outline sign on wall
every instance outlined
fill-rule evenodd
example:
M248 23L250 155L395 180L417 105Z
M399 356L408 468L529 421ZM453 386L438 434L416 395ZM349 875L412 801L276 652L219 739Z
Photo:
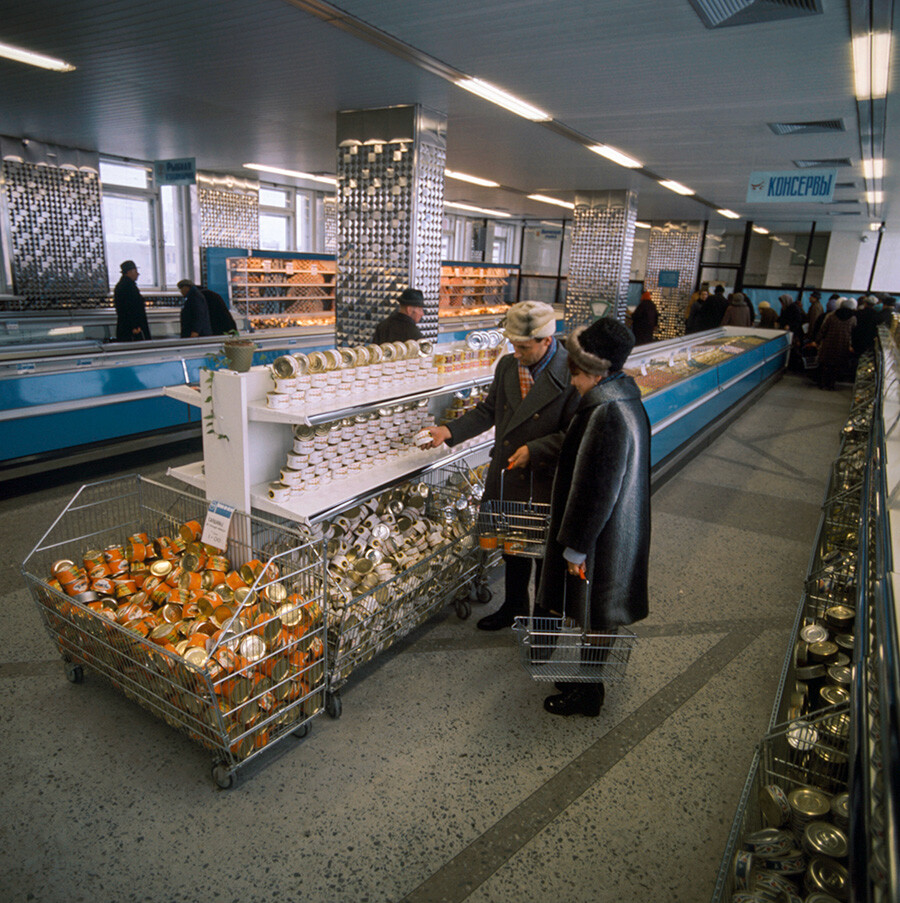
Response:
M837 173L837 169L810 169L800 172L795 170L776 172L754 172L750 174L746 200L750 203L811 203L830 203L833 199Z
M676 270L660 270L658 275L657 284L659 288L677 288L679 283L680 271Z
M183 185L196 184L196 165L195 158L181 158L177 159L155 161L154 166L155 181L157 185Z

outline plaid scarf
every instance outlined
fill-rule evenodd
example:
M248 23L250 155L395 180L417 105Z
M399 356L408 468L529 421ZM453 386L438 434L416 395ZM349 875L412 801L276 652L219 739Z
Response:
M535 364L527 366L517 361L520 390L522 399L524 399L534 384L535 380L549 363L556 351L557 347L556 337L552 337L550 346L544 356Z

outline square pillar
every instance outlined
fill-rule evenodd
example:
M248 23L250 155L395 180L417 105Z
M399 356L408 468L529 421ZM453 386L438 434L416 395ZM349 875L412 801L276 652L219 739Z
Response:
M419 325L424 337L437 337L446 139L446 116L415 105L339 113L337 123L337 264L335 341L337 346L370 343L376 324L396 308L397 298L406 287L421 289L425 299L425 314Z
M659 323L653 338L661 340L682 336L685 329L684 311L693 289L701 248L702 224L698 222L668 222L660 225L654 224L650 231L645 277L645 290L650 291L659 314ZM661 272L665 273L664 283L674 281L677 272L677 286L659 285Z
M575 199L573 234L565 306L565 320L567 332L578 326L591 323L596 317L592 302L604 302L608 305L604 314L624 321L637 211L637 193L631 190L598 192L578 192Z

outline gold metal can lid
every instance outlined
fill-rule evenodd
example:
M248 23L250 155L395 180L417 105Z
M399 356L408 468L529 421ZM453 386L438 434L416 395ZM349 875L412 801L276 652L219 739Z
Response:
M157 577L163 579L171 572L173 566L171 561L167 559L161 559L153 562L150 566L150 573Z
M184 571L195 572L199 570L201 558L198 555L190 552L185 552L181 558L181 566Z
M286 603L277 608L277 615L283 625L288 628L292 628L298 626L301 622L303 615L301 608L291 603Z
M826 640L816 642L809 644L809 658L811 662L820 663L824 663L834 658L838 652L838 646L833 642Z
M792 811L805 818L823 818L830 810L830 802L828 797L820 791L810 788L798 788L788 793L788 801Z
M287 598L287 591L283 584L277 582L273 582L265 586L262 591L264 598L275 604L279 604Z
M198 668L202 668L206 666L209 658L205 650L197 646L188 646L183 654L184 659L190 664Z
M805 882L807 890L811 893L826 893L841 901L850 899L850 885L849 874L846 868L838 862L819 855L811 860L806 873Z
M313 351L308 356L308 372L311 374L316 374L324 372L326 368L326 360L324 354L319 351Z
M260 660L265 655L266 647L264 640L260 637L254 634L246 635L241 641L240 646L240 654L249 661L254 662Z
M233 600L235 604L240 606L251 605L256 601L256 595L255 591L251 590L249 586L242 586L232 591Z
M845 605L835 605L826 609L824 615L827 623L837 629L844 630L853 624L855 617L855 609Z
M51 572L55 577L59 571L74 567L74 562L69 559L61 559L51 564Z
M253 688L252 681L245 677L236 678L230 694L230 700L233 706L239 705L245 702L250 698Z
M818 731L806 721L795 721L789 728L786 735L788 744L794 749L800 752L810 751L818 740Z
M840 648L851 653L854 649L855 645L855 638L853 634L839 634L835 636L835 641Z
M844 792L835 796L831 802L831 812L834 817L840 819L849 819L850 813L849 792Z
M828 639L828 629L819 623L805 625L800 631L800 637L805 641L811 644L824 641Z
M832 665L827 670L828 678L840 686L849 686L853 680L853 670L849 667L837 665Z
M272 363L271 367L273 373L276 377L286 379L295 377L297 372L297 364L295 359L289 355L283 355L276 358Z
M845 859L848 854L848 840L843 831L828 822L820 821L814 821L805 826L803 837L803 846L811 856L821 855L836 859Z

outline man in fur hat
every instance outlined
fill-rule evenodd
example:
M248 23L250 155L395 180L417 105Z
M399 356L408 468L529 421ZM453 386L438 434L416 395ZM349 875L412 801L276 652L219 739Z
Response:
M565 431L578 403L578 395L569 384L566 350L555 339L555 313L549 304L526 300L511 306L504 321L505 333L514 351L499 360L488 394L474 409L448 425L430 428L434 448L446 442L450 447L495 427L494 447L485 483L485 499L503 501L549 503L557 458ZM477 622L480 630L498 630L511 626L515 617L528 612L532 558L505 555L505 598L501 609ZM539 563L535 562L536 583L539 579Z

